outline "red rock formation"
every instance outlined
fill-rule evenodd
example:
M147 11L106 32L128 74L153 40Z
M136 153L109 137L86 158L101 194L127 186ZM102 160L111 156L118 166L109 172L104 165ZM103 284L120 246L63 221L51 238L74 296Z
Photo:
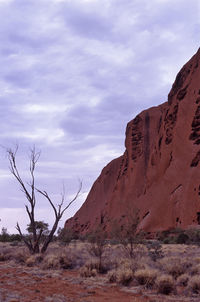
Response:
M200 49L179 72L168 96L168 102L156 107L145 110L128 123L126 131L125 152L122 156L112 161L103 169L101 174L95 182L85 202L75 216L67 221L65 226L82 233L90 232L99 225L109 231L114 220L123 226L130 206L140 210L140 221L139 228L149 232L153 232L178 227L185 228L190 225L200 224Z

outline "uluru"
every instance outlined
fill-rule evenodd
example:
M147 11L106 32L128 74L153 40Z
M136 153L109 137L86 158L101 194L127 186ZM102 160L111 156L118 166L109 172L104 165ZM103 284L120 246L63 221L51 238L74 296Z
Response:
M183 229L200 224L200 48L195 55L184 65L178 74L168 96L168 101L158 106L143 111L127 124L125 142L125 151L123 155L113 160L104 168L92 187L85 202L74 216L65 222L65 227L80 233L88 233L100 226L108 233L111 228L113 221L117 221L121 226L125 223L130 207L139 209L140 222L138 228L147 232L154 232L177 228Z

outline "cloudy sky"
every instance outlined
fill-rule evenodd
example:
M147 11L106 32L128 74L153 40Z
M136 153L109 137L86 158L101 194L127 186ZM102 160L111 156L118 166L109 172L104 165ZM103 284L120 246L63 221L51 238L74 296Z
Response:
M200 33L200 0L40 0L0 0L0 145L7 148L19 145L17 161L24 180L28 182L28 156L29 148L34 145L42 151L36 174L38 188L47 190L56 204L59 202L63 181L66 187L66 200L69 201L77 190L79 177L83 182L82 194L62 220L61 224L80 207L93 183L104 166L111 160L124 152L124 136L126 124L139 112L149 107L157 105L166 101L168 93L177 73L182 66L198 50ZM24 206L26 201L15 180L10 174L5 149L0 148L0 228L7 227L10 232L14 232L17 219L24 229L27 222ZM51 224L54 217L45 200L39 198L38 205L37 219L45 220Z

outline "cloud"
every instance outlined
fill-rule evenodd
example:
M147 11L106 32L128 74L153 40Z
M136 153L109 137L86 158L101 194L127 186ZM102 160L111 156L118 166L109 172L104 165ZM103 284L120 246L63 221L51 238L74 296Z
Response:
M76 188L76 181L79 176L84 182L84 189L87 193L104 165L124 152L124 143L126 123L142 110L159 104L167 100L167 95L177 73L182 66L196 51L199 46L199 37L200 10L199 1L173 0L97 0L93 1L79 0L20 0L4 1L0 0L0 58L1 62L0 77L0 145L13 147L17 141L20 146L18 162L23 175L27 178L27 149L34 144L43 151L37 172L39 186L49 191L56 197L63 179L69 184L71 194ZM14 180L8 176L8 164L4 150L0 150L0 171L0 203L2 208L21 208L23 197ZM39 200L39 209L47 207L44 201ZM13 223L11 218L8 224Z

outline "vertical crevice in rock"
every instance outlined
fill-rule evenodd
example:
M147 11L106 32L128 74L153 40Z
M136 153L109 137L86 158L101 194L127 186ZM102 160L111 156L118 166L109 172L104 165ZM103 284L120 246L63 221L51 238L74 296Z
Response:
M195 113L192 123L191 128L192 126L192 131L190 135L189 139L194 141L194 145L195 144L199 145L200 143L200 106L198 106Z
M200 150L199 150L196 155L193 159L191 163L191 167L196 167L200 161Z
M141 156L143 151L142 148L142 134L141 130L142 124L142 120L140 116L138 116L133 120L132 125L132 131L131 135L132 139L132 153L131 157L133 161L136 161L138 157L140 157Z
M165 129L166 137L165 142L167 145L171 143L173 138L173 130L175 126L177 120L178 108L178 104L177 104L173 107L173 111L171 112L167 111L167 113L165 117Z
M149 132L150 122L149 113L147 112L145 116L145 123L144 140L144 155L145 169L147 169L149 159L150 151L150 137Z

